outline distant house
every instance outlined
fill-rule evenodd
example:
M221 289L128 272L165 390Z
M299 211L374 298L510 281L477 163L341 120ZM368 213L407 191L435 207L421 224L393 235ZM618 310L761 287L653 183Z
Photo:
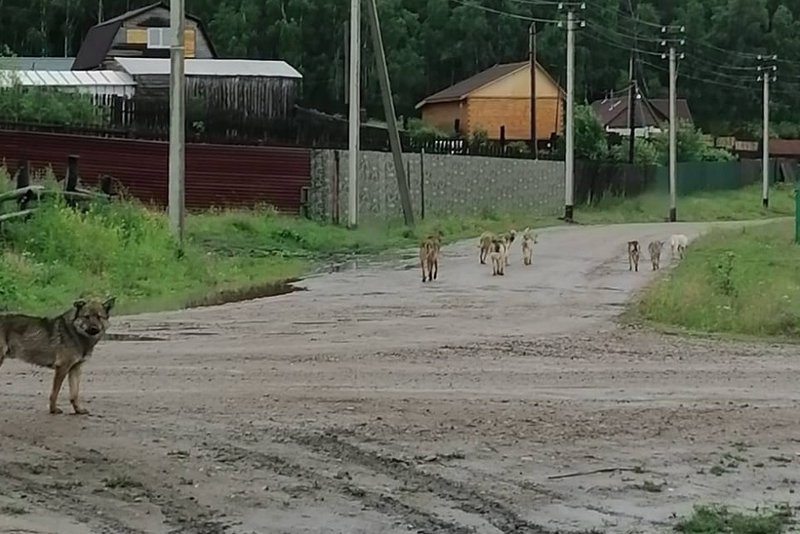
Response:
M23 57L13 56L11 57L0 57L0 70L51 71L70 71L75 58L66 57Z
M72 70L87 70L107 68L113 59L119 57L160 58L168 58L170 50L170 15L168 2L157 2L147 6L133 10L94 26L88 32L72 65ZM200 19L187 14L185 34L185 58L190 59L209 59L218 57Z
M301 94L302 75L288 63L281 61L228 59L186 59L185 66L187 93L189 98L201 103L205 109L228 114L229 120L284 118L293 114L295 105ZM114 60L112 67L123 72L135 81L137 98L168 102L170 59L118 57Z
M506 140L530 140L530 112L531 82L529 61L508 64L499 64L428 97L417 104L416 108L421 110L423 122L449 132L455 131L463 135L469 135L481 130L486 131L491 139L500 139L501 126L505 128ZM565 93L551 76L537 62L536 67L536 139L548 139L553 135L561 132L563 124L563 107Z
M669 99L647 99L639 95L635 104L634 136L639 137L649 137L654 134L660 133L663 125L669 123ZM592 103L592 108L606 131L625 136L630 136L630 128L628 100L628 96L620 96L596 101ZM688 105L688 101L684 99L676 99L676 114L678 121L694 122Z

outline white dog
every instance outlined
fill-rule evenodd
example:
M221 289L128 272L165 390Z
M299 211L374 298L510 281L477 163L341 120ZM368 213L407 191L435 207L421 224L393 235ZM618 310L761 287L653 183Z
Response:
M685 254L686 249L688 244L688 239L686 235L682 234L675 234L670 237L670 245L673 258L678 254L682 260Z

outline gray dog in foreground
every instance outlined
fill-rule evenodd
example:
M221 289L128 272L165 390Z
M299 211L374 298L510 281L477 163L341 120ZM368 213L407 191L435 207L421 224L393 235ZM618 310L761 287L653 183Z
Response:
M69 310L58 316L51 318L14 314L0 315L0 366L6 357L20 360L39 366L54 369L55 373L49 400L49 409L51 414L59 414L63 411L57 407L57 400L65 378L69 379L70 399L74 412L81 415L89 413L79 402L80 381L83 364L91 357L94 348L104 335L107 329L111 310L116 302L113 297L104 302L77 300Z

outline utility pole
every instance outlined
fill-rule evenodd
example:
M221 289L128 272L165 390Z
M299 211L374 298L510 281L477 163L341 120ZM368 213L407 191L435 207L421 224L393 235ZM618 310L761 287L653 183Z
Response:
M171 227L181 250L183 246L185 210L185 104L184 36L185 18L184 0L171 0L170 6L172 42L170 48L170 130L169 153L169 189L168 208Z
M358 221L357 212L359 152L360 117L360 25L361 20L360 11L360 0L350 0L350 33L349 72L348 76L349 84L349 124L348 169L348 187L349 199L348 210L350 227L355 227Z
M633 165L635 158L635 131L636 127L635 123L636 119L636 98L638 95L638 90L634 72L635 71L633 50L631 53L629 69L630 79L630 84L628 102L628 120L630 132L629 145L629 163Z
M530 80L530 127L531 149L534 159L538 159L537 115L537 97L536 74L536 29L535 22L531 22L529 30L529 58Z
M634 45L630 55L629 76L630 81L628 107L629 114L628 115L630 132L629 145L629 163L633 164L635 160L635 145L636 99L638 95L638 91L634 57L636 49L638 48L637 29L637 22L636 11L634 7L633 0L629 1L630 10L630 14L634 22L634 28L633 32L634 38Z
M406 226L414 227L414 218L406 172L402 157L402 148L400 141L386 60L376 3L376 0L366 0L367 4L368 18L372 34L380 85L390 144L393 156L396 177L398 184L398 188Z
M103 0L98 0L98 24L101 24L103 21Z
M759 74L758 80L763 82L763 122L762 145L762 204L765 209L769 207L769 169L770 165L769 152L769 121L770 117L769 108L769 100L770 82L776 80L777 65L776 64L777 56L764 57L759 55L758 60L762 63L758 67Z
M686 40L675 38L677 34L686 32L684 27L666 26L661 28L665 37L661 42L661 46L668 47L669 69L669 89L670 93L669 102L669 181L670 199L669 222L675 222L677 218L676 202L677 162L677 132L676 109L677 61L678 57L676 49L678 45L683 46ZM663 59L667 54L662 54ZM681 53L681 59L685 56Z
M575 46L574 35L577 23L575 19L575 8L585 10L585 2L559 2L559 9L567 9L567 73L566 106L565 119L566 123L565 132L565 153L565 202L564 221L573 223L574 194L574 89L575 67ZM580 22L581 27L585 26L585 20Z

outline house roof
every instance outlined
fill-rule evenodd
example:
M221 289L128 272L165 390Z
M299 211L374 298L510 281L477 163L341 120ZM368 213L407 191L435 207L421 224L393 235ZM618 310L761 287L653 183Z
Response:
M22 57L14 56L12 57L0 57L0 69L25 70L69 71L75 58L67 57Z
M108 53L112 46L114 38L125 21L160 7L169 9L168 3L159 1L137 9L129 11L118 16L107 20L90 28L82 43L78 53L72 65L72 70L88 70L98 68L105 60ZM205 36L206 33L201 20L193 15L187 13L186 18L195 22ZM212 43L208 39L208 44L213 55L217 56Z
M604 128L629 128L628 117L628 96L603 99L593 102L592 107ZM669 119L669 99L653 99L641 98L637 100L636 113L634 123L636 127L657 127ZM687 99L676 99L676 115L679 120L693 121Z
M437 103L458 101L462 100L475 91L487 85L529 66L529 61L503 64L497 64L468 78L425 98L415 106L418 109L428 104ZM537 68L543 72L552 80L555 85L558 85L541 65L537 63Z
M800 157L800 140L796 139L769 139L769 153L774 156L793 157Z
M247 76L301 79L302 75L293 67L284 61L272 60L211 59L185 59L185 75L190 76ZM131 76L148 75L170 75L170 60L165 58L148 58L118 57L114 61Z
M87 87L110 86L135 86L136 84L132 78L124 72L106 70L84 71L55 71L33 70L0 70L0 87L7 86L17 83L23 86L54 87Z

